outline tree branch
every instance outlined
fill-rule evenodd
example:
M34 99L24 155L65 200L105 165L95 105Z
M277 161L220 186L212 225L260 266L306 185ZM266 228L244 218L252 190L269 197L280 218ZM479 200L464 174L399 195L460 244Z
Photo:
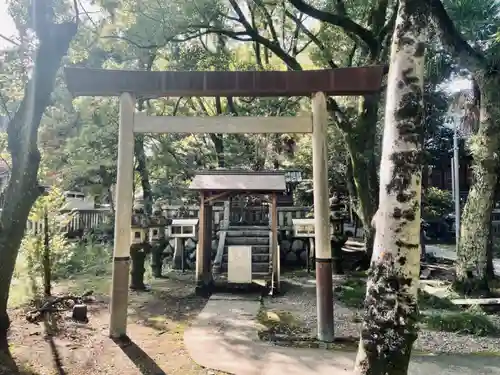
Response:
M275 43L264 37L259 34L257 30L252 27L244 15L236 0L229 0L230 3L237 15L239 21L245 29L248 36L253 40L259 43L267 48L271 51L278 57L292 70L302 70L301 66L296 59L285 51L279 44L280 43ZM225 35L232 36L228 34L235 33L225 30Z
M269 28L273 42L275 43L279 43L279 40L274 25L271 15L268 11L266 7L261 0L253 0L255 4L257 4L262 12L266 20L267 25Z
M431 18L435 25L436 31L443 44L447 46L451 54L457 57L461 64L465 66L469 70L473 71L480 67L486 66L487 61L483 53L471 47L456 28L453 22L450 18L443 5L441 0L425 0L431 8Z
M4 40L17 46L21 46L22 45L18 42L17 42L10 38L2 34L0 34L0 38Z
M320 41L318 37L311 32L297 17L287 10L285 12L286 16L293 20L296 24L299 29L303 31L305 35L309 37L314 44L323 52L325 52L326 48L324 44ZM339 67L334 63L332 59L328 59L327 61L329 65L332 69L335 69Z
M300 11L316 19L344 29L348 33L354 34L366 44L369 49L372 56L377 56L380 46L372 32L348 18L349 17L342 16L319 10L309 5L302 0L290 0L288 1Z

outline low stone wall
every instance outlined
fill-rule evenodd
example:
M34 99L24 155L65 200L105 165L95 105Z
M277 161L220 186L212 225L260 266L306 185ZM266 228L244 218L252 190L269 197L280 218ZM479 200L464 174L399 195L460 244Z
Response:
M309 245L307 239L299 238L295 239L291 238L289 239L284 239L280 240L280 247L281 265L285 267L292 267L300 265L305 265L307 257L307 248Z
M184 267L187 269L195 269L196 265L196 256L197 238L171 238L163 252L164 256L164 264L175 269L180 269L182 266L182 261L181 254L175 254L176 249L175 245L176 241L181 241L184 248ZM280 247L281 267L293 267L306 264L306 258L308 242L307 239L282 239L280 242ZM214 238L212 241L212 260L214 260L218 247L218 238Z

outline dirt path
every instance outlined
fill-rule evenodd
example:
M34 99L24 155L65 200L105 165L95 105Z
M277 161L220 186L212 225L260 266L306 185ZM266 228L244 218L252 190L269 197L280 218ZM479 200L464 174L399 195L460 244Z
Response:
M90 323L86 324L77 324L63 316L52 324L32 324L25 322L23 310L19 309L10 312L13 322L10 337L11 351L19 366L31 374L43 375L64 374L71 375L108 374L132 375L147 374L192 375L223 374L204 369L194 363L186 352L183 343L183 331L206 304L206 300L193 294L193 276L173 274L168 279L158 280L153 283L153 291L149 293L131 293L129 308L129 322L128 333L133 342L122 348L108 338L108 298L104 295L98 295L95 303L89 306ZM54 332L52 336L46 335L47 331Z

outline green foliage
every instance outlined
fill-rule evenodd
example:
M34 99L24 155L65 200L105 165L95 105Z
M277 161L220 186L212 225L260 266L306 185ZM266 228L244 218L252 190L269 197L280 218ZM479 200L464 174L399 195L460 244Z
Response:
M451 192L445 190L441 190L437 188L432 187L425 190L422 201L422 218L426 220L438 219L442 219L446 215L453 211L453 198Z
M422 310L461 310L458 306L453 304L448 298L439 297L419 289L418 303L419 301L419 308Z
M348 279L336 289L336 298L342 303L347 306L359 309L363 308L366 294L366 279L358 278L351 278L353 279Z
M50 265L51 269L55 269L67 256L66 252L67 244L62 231L68 223L70 219L69 215L60 213L65 204L65 197L60 189L54 187L45 194L38 198L33 206L28 219L34 224L36 230L26 232L25 236L21 244L21 248L20 252L25 259L27 268L26 270L33 283L35 289L36 279L45 277L44 272L44 253L45 247L44 240L46 234L48 237L48 242L50 257ZM45 221L47 224L47 229L45 226Z
M67 256L54 267L54 273L57 278L71 278L78 274L85 274L98 276L103 275L109 270L109 265L111 264L112 250L110 246L92 242L90 241L83 241L79 243L74 243L67 247Z
M78 273L91 273L97 275L105 273L110 260L111 254L106 246L93 243L90 239L86 239L80 243L68 242L65 237L65 226L70 222L71 214L60 213L65 205L65 199L62 191L55 186L45 194L41 196L35 203L30 214L29 219L38 227L36 231L27 231L22 242L15 273L15 278L22 278L28 276L31 282L32 291L36 294L38 289L39 280L44 277L43 269L44 241L45 229L39 227L44 221L44 216L47 215L48 227L51 274L53 280L71 277Z
M446 313L425 315L421 321L429 328L433 330L452 332L463 334L472 334L478 336L497 336L500 332L500 327L494 324L486 314L478 312L448 312Z

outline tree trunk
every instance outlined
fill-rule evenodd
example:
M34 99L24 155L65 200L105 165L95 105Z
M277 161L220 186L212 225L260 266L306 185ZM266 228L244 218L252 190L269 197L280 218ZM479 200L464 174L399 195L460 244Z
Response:
M358 200L357 214L363 226L364 232L364 240L366 248L366 259L371 259L373 248L373 241L374 231L372 225L372 220L378 206L378 200L377 167L375 159L375 146L377 134L376 125L378 116L379 100L379 96L365 96L362 101L360 117L353 130L355 130L345 135L346 139L346 144L350 157L350 162L352 169L352 175ZM369 261L364 263L367 269L369 265Z
M214 145L216 153L217 161L218 168L225 168L224 142L224 134L216 133L211 133L210 136ZM215 100L216 110L217 115L222 115L222 111L223 113L221 98L216 96Z
M149 179L149 175L147 167L146 157L144 149L144 136L141 134L136 134L135 139L134 148L134 152L136 160L136 170L139 174L140 178L143 195L145 213L149 215L152 213L152 209L153 199L151 185Z
M429 8L420 0L400 0L391 50L391 59L388 79L382 156L380 168L380 178L379 207L374 219L376 230L373 254L369 275L360 343L355 368L355 374L386 375L400 375L407 374L412 345L417 337L418 308L417 301L419 274L420 211L421 199L423 112L423 87L425 43L427 39L427 23Z
M109 186L107 190L108 198L110 206L111 213L113 216L114 217L115 212L115 208L114 195L112 186Z
M7 332L10 325L10 321L7 312L7 305L10 287L19 247L23 237L28 216L33 204L41 192L37 179L40 156L37 146L38 130L42 116L49 103L55 80L62 58L66 53L70 43L77 31L77 25L73 23L49 24L43 23L44 32L39 35L39 46L36 54L32 76L25 88L23 99L14 116L8 125L8 149L12 158L11 176L5 191L5 198L0 219L0 256L2 260L0 264L0 350L8 354Z
M480 123L478 131L471 140L470 148L473 158L473 182L461 217L460 239L456 267L456 279L455 288L467 294L478 295L489 294L489 289L487 281L488 247L491 217L494 204L495 192L497 184L497 171L499 165L497 155L500 143L500 126L498 106L500 99L497 86L500 82L500 76L478 77L477 74L475 78L479 86L481 94L480 107Z
M48 215L47 208L44 208L44 232L43 255L43 271L44 293L45 297L51 296L51 270L50 237Z
M487 253L487 257L486 274L487 280L493 280L495 277L495 273L493 259L494 259L493 244L493 238L492 223L490 219L490 224L488 240Z

